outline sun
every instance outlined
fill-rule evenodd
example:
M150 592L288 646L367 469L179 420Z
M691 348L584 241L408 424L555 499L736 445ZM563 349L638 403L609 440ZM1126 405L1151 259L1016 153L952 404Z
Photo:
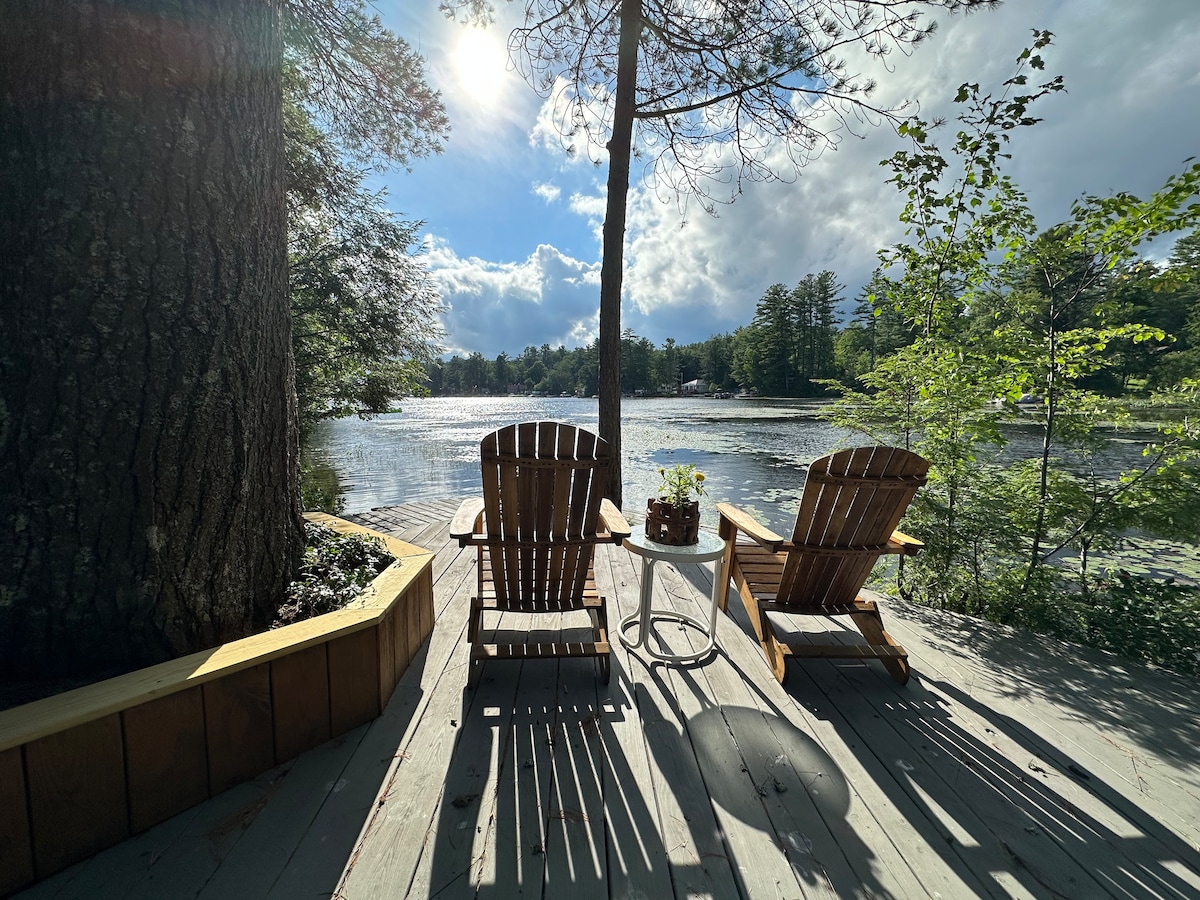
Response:
M492 33L481 28L466 28L458 41L455 53L455 62L461 90L476 102L485 105L495 102L506 77L506 53Z

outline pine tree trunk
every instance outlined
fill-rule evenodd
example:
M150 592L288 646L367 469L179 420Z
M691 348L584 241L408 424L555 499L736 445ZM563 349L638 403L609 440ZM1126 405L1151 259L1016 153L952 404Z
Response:
M0 450L0 675L77 674L134 667L237 637L269 619L297 562L302 540L287 278L281 115L279 7L277 3L191 0L114 4L72 0L6 3L0 35Z
M621 436L621 301L623 278L623 241L625 236L633 124L636 102L637 46L642 20L640 0L622 0L613 132L608 145L609 157L606 216L602 231L602 256L598 351L599 355L599 433L610 445L611 458L606 496L620 508L623 482Z

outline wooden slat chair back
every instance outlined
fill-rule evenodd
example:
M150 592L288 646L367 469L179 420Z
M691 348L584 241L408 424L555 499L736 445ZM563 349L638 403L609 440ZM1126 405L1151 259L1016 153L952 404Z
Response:
M929 463L914 452L877 445L840 451L818 459L809 468L791 541L778 536L728 504L719 504L721 533L730 545L725 560L722 606L726 605L729 579L735 582L773 673L783 682L786 656L833 658L879 658L901 684L910 677L906 652L884 630L876 604L858 596L879 556L890 553L915 553L921 543L895 531L913 497L925 482ZM850 617L866 639L866 644L836 644L784 643L778 639L767 613ZM738 531L748 534L756 543L738 543Z
M606 600L596 590L593 568L594 548L601 541L621 542L630 530L613 504L602 496L607 482L610 453L608 443L587 431L565 423L541 421L510 425L486 436L480 443L483 499L464 501L452 525L452 534L462 545L473 544L478 547L478 591L472 602L468 635L472 645L471 683L477 679L480 662L489 658L596 656L607 681L609 649ZM590 613L594 641L488 644L482 641L484 613L565 613L581 610Z

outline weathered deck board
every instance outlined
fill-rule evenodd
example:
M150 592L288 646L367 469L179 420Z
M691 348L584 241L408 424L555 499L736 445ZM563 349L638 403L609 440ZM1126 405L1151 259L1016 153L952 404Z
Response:
M750 705L762 712L774 737L796 749L789 756L794 768L799 759L805 784L817 792L815 797L839 796L839 802L822 817L862 885L858 890L844 890L845 895L912 897L927 896L955 897L983 895L982 887L968 871L957 874L949 870L927 842L906 840L912 830L911 811L890 803L879 786L890 777L886 767L867 768L845 749L826 719L817 714L810 697L794 689L801 678L793 675L787 694L771 680L755 680L745 675L761 665L761 654L747 624L734 618L721 618L718 625L722 653L731 661L727 677L736 677L745 688ZM706 593L712 585L705 579L699 588ZM823 798L817 805L827 811L830 802Z
M668 859L668 868L677 900L693 897L738 897L737 881L716 813L707 795L699 764L686 736L684 726L663 664L625 650L618 641L619 652L636 687L636 709L649 752L650 791L642 782L640 803L653 796L662 826L661 841ZM609 560L618 592L619 619L637 609L640 586L640 563L629 553L612 553Z
M630 670L635 663L617 637L617 626L631 595L627 586L614 577L613 561L627 554L602 554L595 566L598 591L608 599L609 633L612 648L612 675L609 684L599 690L599 724L603 755L603 814L607 829L607 860L610 897L668 898L673 894L661 815L665 798L653 795L658 802L647 802L644 786L652 784L652 765L637 702L637 680Z
M615 627L637 604L641 561L618 547L600 548L596 582L609 601L612 683L601 685L592 660L489 661L478 689L465 693L467 604L475 583L475 556L448 538L455 500L372 510L354 518L434 551L435 628L380 719L38 884L20 897L228 897L598 898L955 897L1200 897L1200 686L1183 679L1027 635L885 600L884 624L910 652L915 678L899 688L878 662L791 660L785 688L771 677L735 598L718 623L718 654L702 665L670 666L623 648ZM708 608L713 567L658 565L654 605L694 613ZM695 631L662 622L661 638L678 651L697 644ZM505 616L497 630L555 627ZM574 621L560 637L580 639Z

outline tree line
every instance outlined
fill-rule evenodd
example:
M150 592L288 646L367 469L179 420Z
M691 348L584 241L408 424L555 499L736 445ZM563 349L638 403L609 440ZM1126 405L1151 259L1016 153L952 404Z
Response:
M839 314L844 288L829 270L807 276L791 289L780 283L770 286L759 300L751 323L696 343L678 344L671 337L658 346L627 328L621 336L621 384L625 394L676 394L698 379L701 393L745 392L774 397L830 397L857 386L883 359L918 340L919 329L889 302L898 285L877 269L844 322ZM1140 325L1149 330L1114 333L1078 383L1101 396L1148 395L1200 375L1200 235L1182 236L1165 262L1136 256L1090 279L1085 299L1075 303L1071 319L1079 326L1104 320L1111 327ZM598 343L578 347L527 346L518 356L503 352L490 360L478 352L425 361L417 382L434 395L499 395L536 392L548 395L592 396L598 391ZM981 342L1001 315L994 304L981 299L962 309L960 325ZM1046 274L1028 269L1013 276L1015 288L1033 289ZM1061 229L1042 235L1040 244L1047 252L1070 237Z

